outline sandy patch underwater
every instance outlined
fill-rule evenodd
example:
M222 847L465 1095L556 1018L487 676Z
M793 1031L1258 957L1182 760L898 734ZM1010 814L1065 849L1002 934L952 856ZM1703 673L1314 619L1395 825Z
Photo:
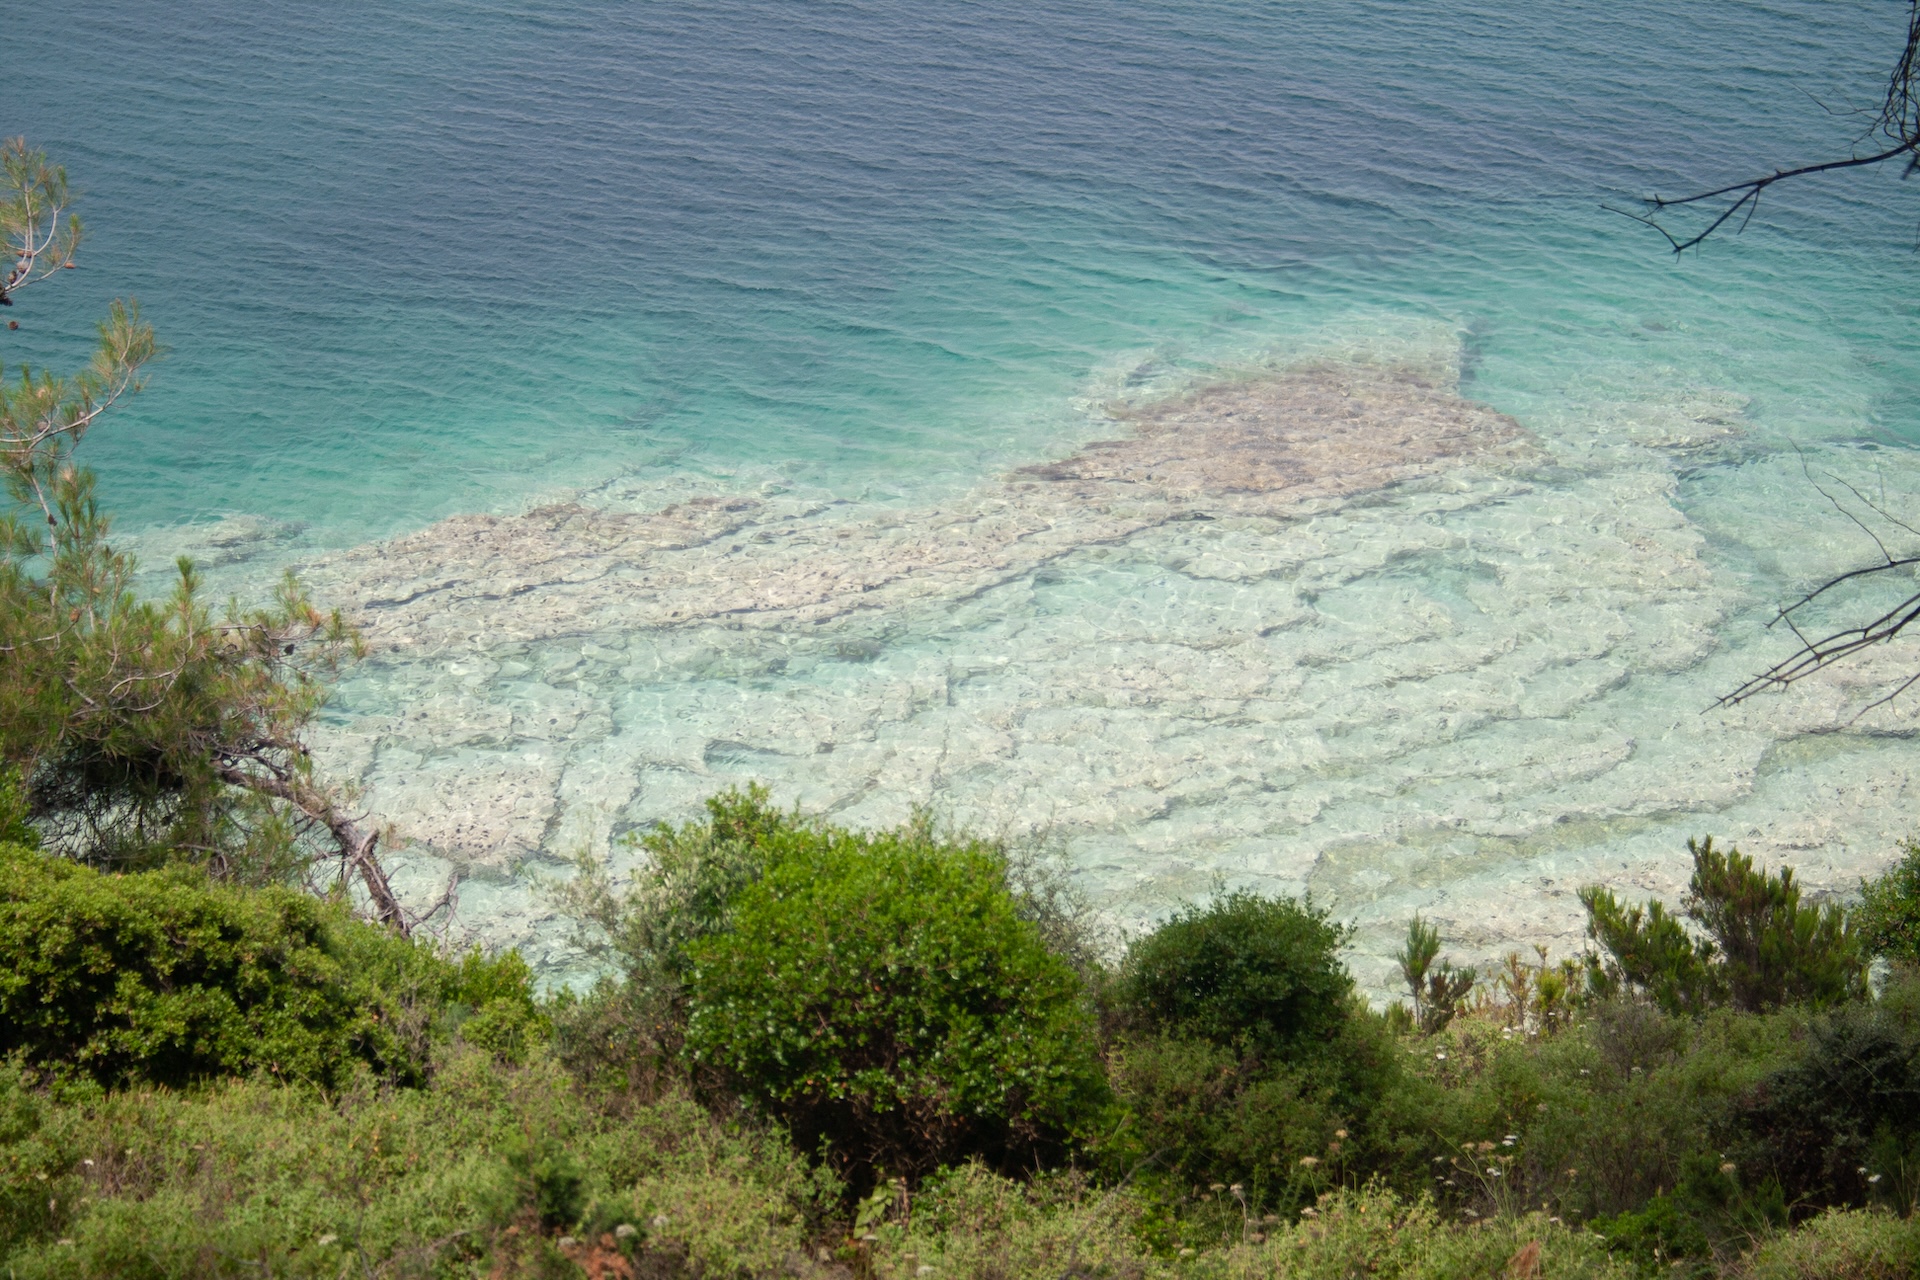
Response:
M746 780L852 825L895 823L921 803L974 830L1056 841L1086 887L1122 921L1140 922L1217 884L1312 895L1361 926L1351 959L1376 996L1393 985L1388 957L1413 910L1439 921L1457 958L1476 961L1537 942L1563 954L1581 946L1580 884L1673 896L1685 880L1685 836L1710 832L1839 893L1893 858L1916 799L1910 745L1920 698L1858 712L1920 649L1895 645L1828 677L1729 711L1709 704L1785 650L1761 624L1793 585L1857 563L1871 547L1823 494L1841 479L1894 511L1920 491L1920 456L1845 434L1791 448L1754 431L1736 394L1640 379L1524 424L1461 395L1459 334L1425 328L1250 361L1183 382L1145 368L1118 372L1090 398L1082 447L923 503L814 500L749 475L677 486L628 477L513 516L466 516L301 566L317 597L349 609L373 650L344 683L316 743L323 765L409 841L400 879L424 900L458 877L460 929L488 945L517 944L552 979L583 973L537 883L580 850L629 868L628 833L694 815L705 795ZM247 540L247 530L201 528L209 550Z

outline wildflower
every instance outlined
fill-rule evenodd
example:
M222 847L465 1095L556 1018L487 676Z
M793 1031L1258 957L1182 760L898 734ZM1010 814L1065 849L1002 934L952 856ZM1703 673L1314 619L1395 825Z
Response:
M1310 1206L1302 1208L1301 1212L1303 1217L1318 1217L1318 1211L1315 1207Z
M1184 1257L1189 1257L1194 1255L1195 1251L1192 1247L1185 1247L1179 1250L1179 1256Z
M1218 1192L1226 1189L1225 1184L1214 1183L1209 1185L1209 1191Z
M1876 1173L1868 1176L1866 1180L1870 1184L1877 1184L1881 1179L1883 1175Z
M1737 1167L1734 1162L1729 1161L1721 1163L1718 1170L1724 1174L1731 1174L1735 1172Z
M1486 1171L1489 1176L1498 1177L1502 1176L1501 1171L1497 1168L1489 1167Z
M327 1233L318 1237L315 1242L318 1247L325 1247L331 1245L336 1241L337 1237L334 1233Z
M1301 1158L1299 1162L1300 1166L1310 1169L1318 1165L1319 1161L1316 1157L1307 1156Z
M1445 1051L1438 1051L1435 1055L1436 1060L1444 1060L1448 1057Z
M1348 1131L1343 1128L1336 1130L1334 1135L1336 1139L1345 1140L1348 1136Z

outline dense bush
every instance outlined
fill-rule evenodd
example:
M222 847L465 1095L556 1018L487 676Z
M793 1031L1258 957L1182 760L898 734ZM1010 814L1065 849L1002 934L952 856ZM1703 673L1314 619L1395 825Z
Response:
M0 1052L112 1085L138 1081L178 1086L213 1077L255 1073L337 1087L363 1066L397 1083L418 1083L427 1065L429 1042L452 1021L469 1018L470 1038L511 1056L539 1031L527 970L515 955L493 962L473 955L456 962L351 918L344 908L290 890L247 890L213 883L189 868L111 876L19 845L0 845Z
M768 842L765 870L732 901L730 926L689 943L687 1048L694 1063L718 1071L736 1091L783 1118L806 1149L825 1142L830 1160L862 1183L879 1170L913 1178L972 1155L1004 1168L1030 1167L1093 1121L1105 1097L1089 1009L1073 969L1048 950L1008 889L1005 859L990 845L941 842L923 823L871 836L791 823Z
M1349 932L1308 903L1241 892L1221 896L1207 905L1186 907L1129 949L1120 976L1118 999L1128 1020L1149 1030L1203 1039L1224 1048L1276 1061L1326 1042L1348 1018L1354 983L1336 954Z
M1920 968L1920 842L1908 841L1903 844L1903 858L1883 876L1861 885L1861 901L1854 911L1855 926L1867 951L1901 965Z
M1238 1211L1294 1212L1344 1179L1363 1179L1394 1166L1396 1141L1376 1121L1387 1096L1403 1084L1398 1048L1383 1019L1364 1008L1337 953L1347 931L1309 903L1237 892L1182 909L1130 948L1110 993L1115 1031L1108 1067L1128 1122L1103 1153L1114 1177L1130 1171L1188 1219L1230 1224ZM1211 1190L1216 1184L1233 1189L1226 1197Z
M1325 1191L1375 1170L1364 1127L1369 1112L1342 1105L1349 1091L1332 1054L1296 1063L1261 1063L1202 1039L1145 1034L1124 1037L1109 1053L1109 1070L1114 1089L1126 1108L1126 1128L1102 1150L1109 1177L1128 1175L1163 1199L1169 1211L1191 1221L1190 1233L1203 1235L1205 1220L1231 1227L1242 1211L1296 1213ZM1210 1190L1223 1184L1235 1188L1229 1196Z
M1596 994L1639 993L1674 1013L1695 1012L1724 1003L1754 1013L1796 1005L1833 1007L1865 996L1867 949L1839 904L1804 905L1790 866L1769 877L1736 849L1720 851L1709 838L1687 842L1694 865L1684 912L1707 936L1698 938L1658 903L1626 908L1608 890L1592 885L1579 894L1589 918L1589 934L1607 954L1590 972Z
M1742 1162L1775 1177L1796 1204L1816 1207L1890 1205L1909 1212L1920 1195L1920 1025L1895 1010L1860 1007L1813 1022L1797 1060L1770 1074L1751 1094L1742 1111Z
M212 1280L228 1276L578 1276L574 1264L651 1253L657 1275L773 1276L789 1269L838 1195L773 1133L724 1126L681 1097L613 1114L589 1106L549 1058L518 1067L456 1046L426 1089L393 1091L355 1087L336 1097L262 1080L230 1082L187 1095L143 1089L63 1102L12 1068L0 1067L0 1273L22 1280Z

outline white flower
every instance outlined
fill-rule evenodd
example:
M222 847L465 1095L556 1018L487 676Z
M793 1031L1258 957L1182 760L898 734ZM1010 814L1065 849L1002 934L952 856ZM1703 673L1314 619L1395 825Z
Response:
M337 1240L337 1236L332 1233L327 1233L318 1237L315 1242L318 1247L325 1247L331 1245Z

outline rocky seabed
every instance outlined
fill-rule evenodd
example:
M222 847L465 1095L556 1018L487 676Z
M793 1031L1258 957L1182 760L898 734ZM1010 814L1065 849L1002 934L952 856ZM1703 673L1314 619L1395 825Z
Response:
M1055 843L1090 893L1126 924L1221 885L1310 894L1358 924L1353 966L1377 997L1394 984L1389 956L1415 909L1438 921L1457 960L1483 962L1512 947L1581 948L1580 885L1675 897L1684 883L1686 835L1710 833L1837 893L1891 861L1914 813L1917 694L1863 713L1880 691L1920 662L1920 645L1891 645L1821 679L1726 710L1710 704L1790 647L1763 623L1788 592L1873 553L1829 495L1898 511L1920 488L1912 454L1842 437L1788 449L1755 437L1736 397L1708 391L1588 404L1562 421L1523 425L1460 395L1457 349L1257 365L1182 392L1118 396L1095 411L1110 438L921 507L807 500L774 486L727 486L661 503L657 486L619 482L514 516L467 516L301 566L316 598L343 606L366 631L372 655L344 684L317 742L321 760L406 842L399 879L422 900L458 878L458 930L486 944L518 943L554 979L585 976L568 927L540 887L582 852L631 869L635 831L696 815L705 795L748 780L848 825L895 823L919 804L974 830Z

